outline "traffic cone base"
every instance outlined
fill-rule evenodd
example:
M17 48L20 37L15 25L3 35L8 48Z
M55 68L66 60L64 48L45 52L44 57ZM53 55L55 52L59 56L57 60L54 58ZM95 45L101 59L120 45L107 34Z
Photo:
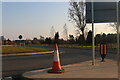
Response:
M48 73L64 73L66 71L62 68L61 70L52 70L54 69L48 70Z

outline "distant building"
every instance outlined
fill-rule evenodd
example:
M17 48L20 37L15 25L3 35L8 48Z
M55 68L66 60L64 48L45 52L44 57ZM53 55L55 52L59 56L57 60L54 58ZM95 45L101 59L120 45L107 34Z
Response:
M15 40L15 44L18 45L25 45L26 40Z

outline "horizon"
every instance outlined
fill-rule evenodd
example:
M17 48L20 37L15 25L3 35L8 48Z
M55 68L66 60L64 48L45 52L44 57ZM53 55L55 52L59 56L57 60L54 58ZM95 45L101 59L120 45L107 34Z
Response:
M7 37L6 37L3 35L1 35L0 38L0 40L2 40L1 37L5 38L4 39L4 40L8 40L8 39L12 41L19 40L20 40L19 38L15 39L11 39ZM106 36L110 34L111 35L117 35L117 33L106 33L108 34L104 33L100 32L102 33L99 33L95 34L95 36L99 34L101 35L106 34ZM29 39L25 38L27 39L23 38L25 39L22 38L21 40L32 40L35 38L38 38L36 39L40 40L40 35L39 37L27 38ZM49 37L48 37L41 36L44 37L44 41L46 38L50 38L53 39L55 38ZM66 40L63 38L58 38L61 39ZM77 37L74 37L75 40ZM24 37L24 35L21 36ZM70 35L72 35L71 33ZM90 31L91 31L91 30L90 29ZM21 35L21 34L20 33L20 35ZM18 36L19 36L19 35L18 34ZM68 39L69 39L69 38L68 37Z

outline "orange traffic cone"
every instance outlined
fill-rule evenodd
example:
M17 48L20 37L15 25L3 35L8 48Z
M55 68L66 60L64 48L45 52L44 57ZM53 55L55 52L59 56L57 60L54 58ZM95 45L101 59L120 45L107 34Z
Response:
M64 73L64 69L62 69L60 64L59 53L57 44L55 44L54 59L52 69L47 72L50 73Z

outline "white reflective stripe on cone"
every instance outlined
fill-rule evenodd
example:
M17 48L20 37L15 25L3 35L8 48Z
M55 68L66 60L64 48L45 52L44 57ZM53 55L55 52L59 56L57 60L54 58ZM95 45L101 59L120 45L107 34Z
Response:
M54 51L54 61L59 61L59 54L58 50L56 51Z

